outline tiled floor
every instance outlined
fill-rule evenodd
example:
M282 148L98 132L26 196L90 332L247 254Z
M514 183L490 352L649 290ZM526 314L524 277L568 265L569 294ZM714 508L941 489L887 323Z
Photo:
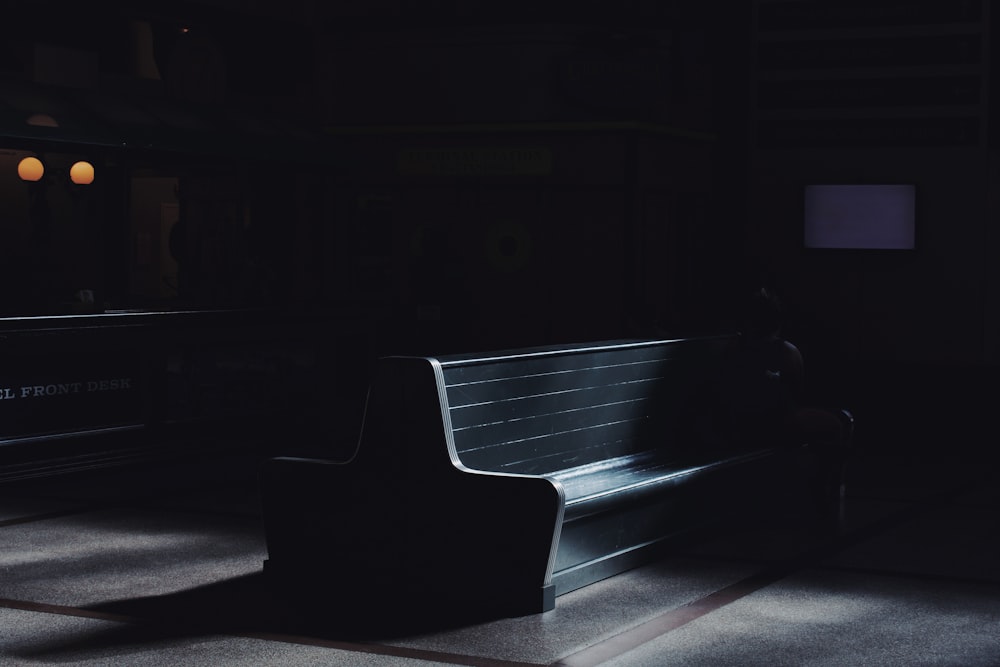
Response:
M158 472L156 485L142 475L97 475L74 485L62 480L0 488L0 665L407 665L434 664L495 665L1000 665L1000 495L989 472L925 465L891 476L895 461L873 459L855 473L849 492L847 526L836 541L788 518L766 521L682 547L665 559L560 597L554 611L531 616L485 621L432 614L432 600L409 608L398 600L384 600L366 613L339 607L336 598L317 601L307 614L272 597L260 578L260 567L266 555L257 509L253 459L239 459Z

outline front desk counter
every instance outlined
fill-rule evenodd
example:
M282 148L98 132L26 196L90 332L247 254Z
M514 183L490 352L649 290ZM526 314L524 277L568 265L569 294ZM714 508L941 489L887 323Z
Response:
M0 318L0 481L112 464L169 453L200 452L219 447L251 447L266 451L277 438L286 442L305 437L321 414L330 417L332 405L351 405L351 400L337 396L336 373L323 346L331 341L331 325L314 316L254 310L208 311L112 311L98 314Z

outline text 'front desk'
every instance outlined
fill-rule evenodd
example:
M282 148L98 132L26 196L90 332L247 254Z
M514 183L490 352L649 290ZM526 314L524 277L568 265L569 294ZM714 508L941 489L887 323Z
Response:
M127 461L157 453L228 446L256 447L277 429L305 423L323 397L316 395L320 375L322 327L308 318L262 311L134 311L79 315L0 319L0 481Z

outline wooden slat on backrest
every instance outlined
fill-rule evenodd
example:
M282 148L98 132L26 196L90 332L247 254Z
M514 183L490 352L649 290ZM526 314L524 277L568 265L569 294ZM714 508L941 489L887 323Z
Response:
M542 474L659 447L670 447L669 436L688 395L701 377L709 377L722 344L714 338L598 346L591 348L503 355L481 359L441 359L457 453L464 465L474 469L531 474Z

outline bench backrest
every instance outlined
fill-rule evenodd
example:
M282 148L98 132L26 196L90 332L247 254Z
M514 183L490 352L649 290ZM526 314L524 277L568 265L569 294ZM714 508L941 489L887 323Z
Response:
M573 467L652 450L683 455L687 441L682 443L685 419L697 394L716 377L724 348L732 337L716 337L590 345L479 357L471 356L439 357L457 453L462 464L472 469L525 474L546 474Z

